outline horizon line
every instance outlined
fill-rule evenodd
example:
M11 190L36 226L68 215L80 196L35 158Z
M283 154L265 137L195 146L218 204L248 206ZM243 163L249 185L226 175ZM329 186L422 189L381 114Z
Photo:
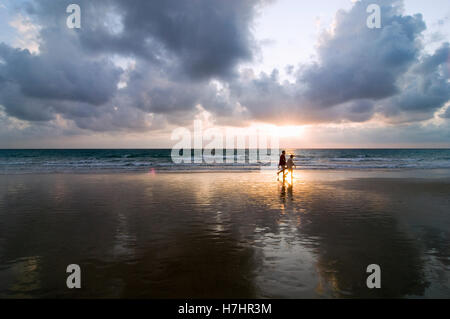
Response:
M312 148L308 147L304 148L292 147L279 147L280 150L284 149L289 150L289 149L302 150L450 150L450 147L375 147L371 148L357 147L344 147L316 148ZM0 148L0 151L9 150L169 150L173 148ZM259 150L259 148L243 148L246 150ZM231 149L224 148L221 150L229 150ZM202 148L203 151L210 148ZM191 148L191 150L196 150L195 148ZM234 148L234 150L238 150L238 148Z

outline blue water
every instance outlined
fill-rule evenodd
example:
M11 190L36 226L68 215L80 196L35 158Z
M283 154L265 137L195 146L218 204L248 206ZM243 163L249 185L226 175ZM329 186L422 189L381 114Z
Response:
M239 169L251 170L260 168L261 164L248 163L248 150L245 157L245 163L209 164L176 164L172 161L170 149L131 149L115 150L110 149L94 150L0 150L0 173L42 172L105 171L136 171L153 169L160 170ZM450 168L450 149L347 149L343 150L329 149L318 150L296 149L288 149L288 154L295 154L295 161L299 169L333 170L340 169L431 169Z

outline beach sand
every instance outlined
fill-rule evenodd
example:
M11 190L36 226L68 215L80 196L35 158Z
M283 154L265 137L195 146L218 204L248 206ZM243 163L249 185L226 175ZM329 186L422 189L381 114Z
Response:
M297 171L293 185L283 186L271 172L189 172L92 174L30 174L2 175L0 181L0 298L44 297L49 298L359 298L450 297L450 178L441 172L355 172ZM370 290L366 285L366 267L371 264L381 265L383 288ZM82 272L82 289L66 288L66 267L70 264L79 264Z

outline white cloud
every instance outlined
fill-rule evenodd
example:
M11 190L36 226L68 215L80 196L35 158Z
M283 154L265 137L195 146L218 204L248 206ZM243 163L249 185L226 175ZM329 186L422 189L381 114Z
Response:
M19 14L8 24L12 27L16 29L19 34L19 36L15 38L13 45L18 48L24 49L28 49L31 53L39 53L39 34L41 27L33 23L30 18Z

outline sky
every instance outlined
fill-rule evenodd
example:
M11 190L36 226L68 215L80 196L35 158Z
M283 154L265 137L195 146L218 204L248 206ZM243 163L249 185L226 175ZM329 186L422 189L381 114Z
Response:
M321 0L311 1L289 0L169 0L163 1L127 0L0 0L0 148L170 148L175 144L170 135L178 127L192 128L194 120L202 120L204 128L213 127L221 129L263 128L280 137L281 147L318 148L450 147L450 3L446 0ZM73 2L81 7L81 29L68 29L66 7ZM366 22L370 14L366 10L371 3L381 7L381 28L369 29Z

